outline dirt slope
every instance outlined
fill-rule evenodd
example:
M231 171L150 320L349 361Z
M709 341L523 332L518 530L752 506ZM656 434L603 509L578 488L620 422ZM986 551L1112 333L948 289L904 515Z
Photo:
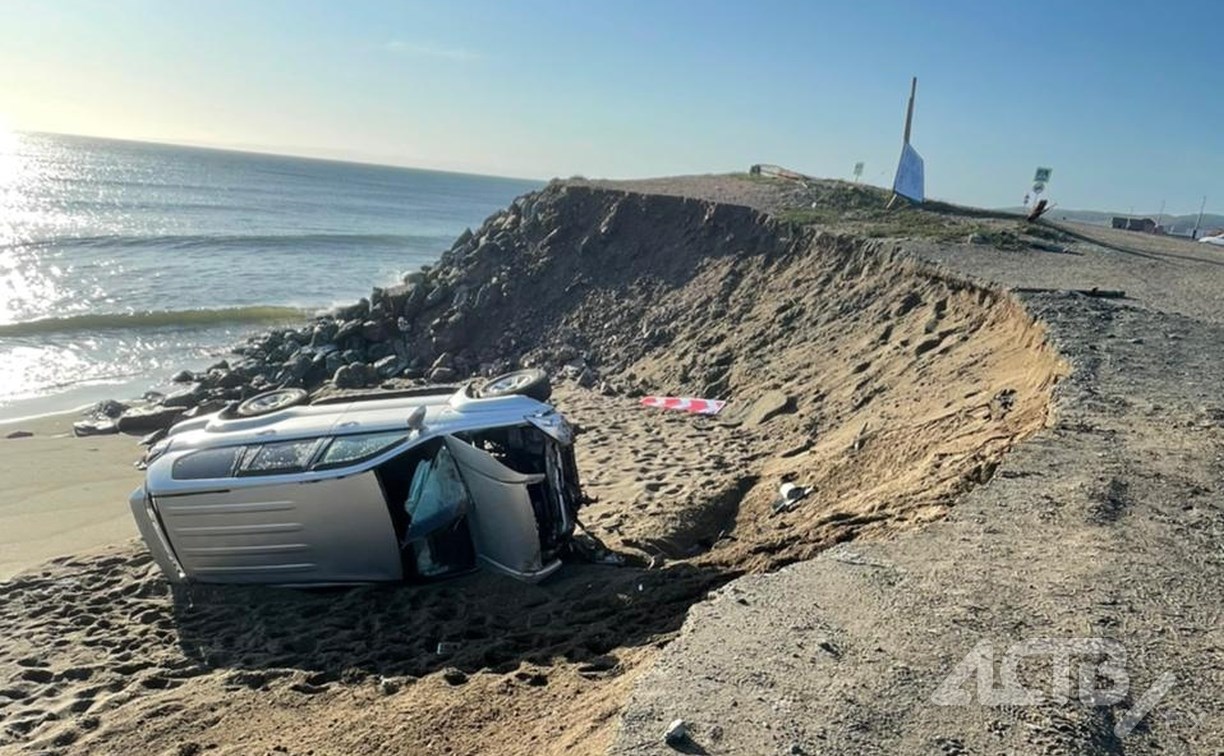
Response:
M405 355L461 373L540 363L574 378L557 394L560 405L581 427L579 462L590 492L600 500L583 514L592 531L629 559L626 568L572 565L559 578L533 588L482 575L422 588L377 587L316 594L264 589L196 590L175 602L138 545L66 560L0 585L0 749L56 752L256 752L595 753L610 746L629 689L683 624L689 607L728 580L808 558L838 541L883 538L942 517L970 489L991 479L1009 448L1049 424L1052 392L1065 367L1036 321L1010 295L897 255L891 243L805 230L740 206L582 186L554 185L494 217L403 290L379 292L369 305L396 321ZM635 398L646 391L718 396L731 402L721 418L698 418L643 409ZM774 512L775 491L787 479L812 490L790 511ZM409 287L423 286L446 295L416 296Z

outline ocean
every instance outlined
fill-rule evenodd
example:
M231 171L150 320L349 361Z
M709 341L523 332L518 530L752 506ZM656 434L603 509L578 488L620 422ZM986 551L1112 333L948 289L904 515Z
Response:
M0 420L74 408L106 397L123 398L162 386L179 368L204 368L252 332L367 296L373 286L397 283L404 273L434 261L464 228L476 226L515 197L542 186L538 182L392 167L60 135L0 133Z

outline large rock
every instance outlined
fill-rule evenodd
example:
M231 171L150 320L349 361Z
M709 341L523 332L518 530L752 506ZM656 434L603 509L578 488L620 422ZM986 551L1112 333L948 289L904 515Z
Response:
M116 423L108 419L103 420L88 420L78 421L73 423L73 434L78 437L115 434L120 431Z
M362 323L360 333L365 340L371 342L380 342L385 341L388 337L388 332L387 323L382 320L368 320Z
M389 355L380 359L372 366L375 373L380 377L385 379L394 377L402 371L405 365L396 355Z
M334 312L337 320L347 321L356 320L363 320L368 316L370 308L370 304L368 300L363 298L353 305L339 308Z
M181 408L160 406L143 406L128 409L116 420L116 426L120 432L141 435L156 430L169 427L181 417L182 412Z
M185 388L167 395L161 402L162 406L173 408L187 408L195 405L203 395L203 388L201 384L195 383Z
M406 317L411 318L423 308L427 299L430 290L426 282L423 282L411 285L401 309L401 313Z
M98 403L90 410L90 414L113 419L118 417L129 408L129 405L113 400L108 399Z
M335 342L339 343L359 334L362 329L364 321L358 320L344 320L339 326L334 338Z

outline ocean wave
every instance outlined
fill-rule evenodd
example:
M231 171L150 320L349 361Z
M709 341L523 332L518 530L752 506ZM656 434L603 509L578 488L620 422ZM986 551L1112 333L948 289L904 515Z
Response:
M264 324L287 323L302 320L310 316L314 311L292 307L260 305L228 308L181 310L147 311L127 313L94 313L47 318L8 324L0 324L0 337L15 337L98 330L174 328L200 328L230 324Z
M53 247L118 248L183 250L200 249L214 250L230 249L314 247L364 247L371 246L394 247L426 247L432 250L447 247L452 239L448 235L392 234L316 234L198 235L129 235L65 236L0 245L0 249L32 249Z

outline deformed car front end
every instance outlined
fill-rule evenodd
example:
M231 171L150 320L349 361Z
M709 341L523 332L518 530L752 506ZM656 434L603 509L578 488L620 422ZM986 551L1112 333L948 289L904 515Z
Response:
M479 391L467 386L452 393L429 393L298 404L269 394L239 408L179 423L149 454L145 483L130 497L131 508L142 536L160 567L172 581L317 585L437 579L483 567L525 581L539 581L559 568L583 502L573 450L574 435L567 421L549 404L518 392L523 382L494 381Z

